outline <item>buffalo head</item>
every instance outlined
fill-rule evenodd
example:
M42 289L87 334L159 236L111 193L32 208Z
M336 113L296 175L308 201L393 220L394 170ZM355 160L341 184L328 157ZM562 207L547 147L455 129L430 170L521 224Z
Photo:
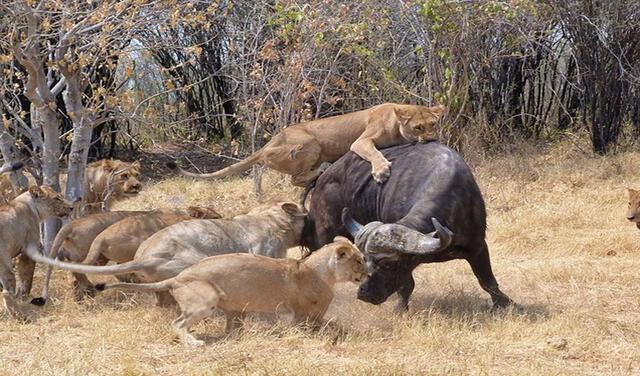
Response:
M400 289L411 275L412 271L418 263L416 256L436 254L449 247L452 241L452 232L447 228L439 223L435 218L431 218L435 231L426 235L408 227L398 224L384 224L380 222L371 222L363 226L353 219L345 208L342 215L342 220L347 229L354 238L354 242L364 255L371 275L360 285L358 292L358 299L374 304L379 304L385 301L392 294Z

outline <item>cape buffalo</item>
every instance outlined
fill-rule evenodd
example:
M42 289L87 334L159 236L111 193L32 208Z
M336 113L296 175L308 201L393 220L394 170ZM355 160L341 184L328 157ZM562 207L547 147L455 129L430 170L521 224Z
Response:
M309 219L305 231L305 245L312 251L330 242L337 235L351 236L365 256L372 275L358 288L358 299L374 304L380 304L396 291L400 297L398 309L404 312L408 307L408 300L414 288L413 270L421 263L442 262L454 259L464 259L468 261L482 288L490 294L495 307L503 307L513 302L499 288L491 268L488 249L485 239L486 215L484 201L470 169L459 154L442 144L432 142L425 144L408 144L385 149L381 151L393 165L389 179L383 184L376 183L371 177L369 164L354 153L348 153L331 166L318 178L310 204Z

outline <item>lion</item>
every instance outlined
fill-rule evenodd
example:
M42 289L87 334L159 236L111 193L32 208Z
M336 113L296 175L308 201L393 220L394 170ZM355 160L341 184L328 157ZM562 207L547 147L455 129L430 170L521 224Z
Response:
M136 252L141 243L152 235L166 227L179 222L192 219L217 219L223 217L215 209L208 207L199 207L193 206L183 210L176 210L172 212L159 211L128 217L114 223L99 234L92 242L89 251L82 264L89 265L104 264L104 260L118 263L122 263L133 260ZM92 297L94 290L90 287L94 286L83 274L74 274L76 278L76 297L80 298L82 293Z
M187 267L208 256L236 252L258 254L275 258L282 258L286 256L286 249L301 244L301 237L307 213L304 208L294 202L279 202L259 206L244 214L238 215L231 219L196 219L180 222L167 227L154 234L140 244L133 260L116 265L98 266L64 262L40 255L35 255L37 261L76 273L117 275L133 273L140 282L155 282L174 277ZM174 304L173 298L166 292L157 294L158 304L164 306Z
M184 209L159 209L152 211L118 211L97 213L73 220L65 224L58 232L52 244L49 255L50 258L58 257L76 262L80 262L86 259L94 241L103 231L125 219L157 215L164 215L194 218L207 218L211 216L219 216L219 214L210 208L197 206ZM93 286L84 274L74 274L74 295L78 300L85 295L85 291ZM48 297L49 284L52 269L50 265L47 270L41 297L33 299L31 303L40 306L45 304ZM91 263L103 266L110 260L99 253Z
M24 319L24 315L19 310L14 299L18 297L24 298L30 294L35 266L35 262L28 256L31 252L39 254L41 246L40 241L40 225L46 218L62 218L71 214L73 206L58 193L46 186L40 186L32 185L27 192L21 194L7 205L0 208L0 291L6 308L13 318ZM16 290L16 282L13 270L12 260L18 256L16 266L19 284Z
M4 173L8 173L16 171L23 167L23 162L19 161L15 161L17 162L3 164L0 168L0 205L5 205L9 203L13 198L18 197L12 185L9 177Z
M108 209L116 202L121 201L136 196L142 188L140 177L140 162L136 161L132 163L114 159L104 159L87 164L85 172L84 187L84 194L81 205L83 209L82 214L84 215L96 213L102 211L102 203L106 201L105 205Z
M208 257L187 268L174 277L160 282L149 284L119 283L96 285L97 290L120 288L131 290L159 292L169 291L180 307L181 314L172 324L183 345L202 346L203 342L188 332L192 326L213 314L216 307L225 313L227 333L238 327L245 313L274 313L292 324L306 321L316 325L320 324L334 296L334 283L339 282L360 282L368 275L361 252L345 237L336 237L333 242L319 249L303 260L287 259L275 259L263 256L238 253Z
M385 103L365 110L296 124L286 128L272 138L264 147L240 162L213 173L201 174L190 173L180 168L174 163L167 163L169 168L176 169L183 175L199 178L223 178L243 171L257 163L261 163L274 170L291 175L292 185L305 187L321 174L320 166L325 162L334 162L350 150L371 163L373 180L382 184L389 176L391 163L377 149L407 143L432 141L438 139L438 122L446 108L441 105L432 107L389 103Z
M627 213L626 217L630 222L635 222L637 227L640 229L640 191L628 188L627 191L629 199Z
M137 195L140 191L142 187L140 180L140 165L139 161L131 163L115 159L102 159L88 164L85 171L84 186L84 197L77 205L77 210L73 217L80 217L85 215L97 213L102 211L103 201L107 200L106 207L109 208L115 203ZM9 179L4 176L0 178L0 194L5 200L9 200L15 197L15 195ZM66 185L67 173L60 173L60 180L63 190ZM35 184L35 179L31 174L26 174L30 184Z

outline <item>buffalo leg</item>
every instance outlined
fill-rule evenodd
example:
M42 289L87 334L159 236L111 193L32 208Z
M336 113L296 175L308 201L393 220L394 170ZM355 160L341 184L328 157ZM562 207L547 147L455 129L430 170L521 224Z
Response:
M409 299L415 287L415 283L411 273L410 272L404 280L401 286L397 292L399 298L398 303L396 307L396 313L405 313L408 309L408 305Z
M472 257L466 259L468 260L473 272L478 280L480 285L485 291L491 295L494 308L506 307L514 302L505 294L500 290L498 284L492 271L488 249L484 242L481 250Z

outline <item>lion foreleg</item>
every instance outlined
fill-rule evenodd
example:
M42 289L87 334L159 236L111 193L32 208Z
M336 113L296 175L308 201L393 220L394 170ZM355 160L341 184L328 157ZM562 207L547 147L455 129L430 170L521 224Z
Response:
M372 164L372 175L375 181L379 183L383 183L389 177L391 162L387 160L384 156L376 147L373 136L368 136L364 134L351 145L351 150L357 154L362 158L368 161Z

